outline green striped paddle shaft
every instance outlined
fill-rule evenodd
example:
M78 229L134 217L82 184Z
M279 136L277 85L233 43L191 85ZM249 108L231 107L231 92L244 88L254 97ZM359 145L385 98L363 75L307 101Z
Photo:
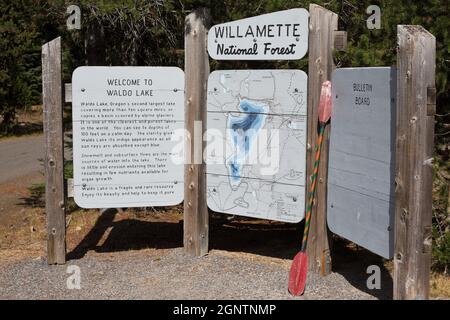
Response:
M323 139L324 131L326 123L320 122L319 134L317 139L318 139L316 148L315 153L315 160L313 169L313 173L311 177L311 184L308 196L308 204L306 213L305 224L302 243L301 251L305 251L306 249L311 218L312 207L313 207L316 188L317 184L316 183L317 178L321 152L321 147Z

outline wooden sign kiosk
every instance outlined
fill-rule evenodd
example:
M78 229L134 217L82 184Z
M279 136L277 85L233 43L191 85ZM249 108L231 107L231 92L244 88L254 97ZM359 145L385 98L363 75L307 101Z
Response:
M394 272L394 299L427 299L429 295L429 279L431 255L432 158L433 150L435 101L436 97L435 82L435 37L419 26L398 26L397 87L396 194ZM205 9L195 11L187 16L185 26L185 127L191 136L186 141L186 148L192 151L190 164L185 165L184 213L184 245L187 253L200 257L208 253L208 213L206 202L205 166L202 155L204 147L202 135L206 127L206 97L209 66L206 42L209 14ZM46 203L48 241L47 260L49 264L64 264L66 259L65 235L65 192L63 174L63 132L62 107L64 99L61 75L61 37L42 46L44 122L45 146ZM322 82L330 79L334 66L332 54L333 49L342 47L345 42L345 33L337 30L338 15L317 5L310 4L308 112L308 176L312 172L313 156L317 132L317 109ZM331 258L326 220L328 151L329 132L326 132L323 149L323 156L319 171L317 197L310 234L308 253L311 262L310 269L322 275L331 273Z

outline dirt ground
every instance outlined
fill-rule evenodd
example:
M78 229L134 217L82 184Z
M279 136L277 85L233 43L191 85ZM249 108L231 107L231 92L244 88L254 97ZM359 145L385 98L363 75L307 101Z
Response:
M298 231L294 225L247 219L225 219L221 216L212 215L211 220L210 240L211 250L207 257L193 258L185 255L182 246L182 217L180 207L166 211L157 209L116 211L112 210L100 214L99 210L78 210L67 216L67 240L68 262L63 266L47 266L45 258L45 217L43 208L26 209L21 212L21 219L1 230L0 253L0 299L294 299L287 293L287 281L291 260L299 248ZM300 299L392 299L392 282L389 263L363 249L353 246L342 240L336 240L333 252L333 273L325 278L309 274L306 292ZM381 267L381 290L371 290L366 287L367 275L366 268L373 263ZM69 290L66 283L70 275L67 268L73 265L79 266L81 274L81 290ZM441 294L433 298L441 299L446 298L445 281L439 277L439 284L433 291Z
M119 213L112 210L101 214L96 210L74 212L68 216L67 242L68 262L66 266L47 266L45 259L45 220L42 208L23 211L24 218L4 234L0 247L0 299L18 298L23 299L185 299L292 299L287 290L287 281L291 260L299 248L298 233L295 226L273 222L241 219L229 220L216 217L211 218L210 242L212 251L205 257L193 258L185 255L182 246L182 220L179 210L158 211L150 209L141 211L131 210ZM335 272L324 279L310 274L306 294L300 299L391 299L392 288L388 271L382 266L382 290L367 290L365 267L375 263L383 266L383 261L340 242L336 250L349 250L349 259L335 259ZM67 290L67 268L70 264L78 266L81 271L81 290Z

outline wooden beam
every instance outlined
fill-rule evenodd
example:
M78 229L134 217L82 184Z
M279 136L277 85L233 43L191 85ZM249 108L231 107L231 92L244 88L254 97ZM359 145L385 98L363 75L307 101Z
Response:
M309 8L310 18L309 49L308 109L308 120L307 141L308 145L307 164L307 185L306 190L310 190L311 179L311 175L313 171L314 157L314 153L318 132L318 108L320 96L321 86L324 81L331 79L331 74L335 67L332 55L335 31L338 27L338 15L320 6L311 3ZM316 200L313 211L309 234L309 238L307 250L310 266L310 270L321 275L328 275L331 271L331 259L326 216L328 152L329 146L329 125L325 130L322 148L321 161L319 167L317 191L316 192Z
M67 179L67 198L73 198L74 196L74 183L72 178L68 178L70 179Z
M61 38L59 37L47 43L42 48L42 74L44 115L45 157L45 178L46 183L45 202L45 207L47 218L47 230L48 234L47 245L47 258L48 264L65 264L66 247L65 240L66 235L65 224L65 203L63 169L64 164L63 123L63 97L62 84L61 53Z
M64 87L64 93L65 91L64 97L64 101L67 103L71 103L72 101L72 84L70 83L66 83Z
M398 35L397 72L397 101L396 174L395 239L394 270L394 299L429 299L429 278L431 258L432 192L432 179L433 175L432 160L434 148L435 64L435 37L420 26L399 25L397 31Z
M334 31L334 49L338 51L346 51L347 49L347 32L345 31Z
M209 60L206 46L209 16L209 12L204 8L193 12L186 17L185 24L185 118L185 128L188 134L185 146L187 156L185 168L184 213L184 248L189 255L202 256L208 253L209 222L208 211L206 203L206 185L205 164L203 160L203 152L205 145L202 138L206 128L207 90L207 82L209 74Z

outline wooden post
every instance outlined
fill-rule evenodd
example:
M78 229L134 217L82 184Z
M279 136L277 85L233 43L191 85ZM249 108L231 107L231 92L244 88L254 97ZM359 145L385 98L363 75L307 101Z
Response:
M207 82L209 74L209 60L206 46L209 16L209 12L205 9L200 9L193 12L186 17L185 24L185 121L185 128L188 135L185 146L187 155L185 168L184 211L184 248L189 255L202 256L208 253L209 220L206 202L206 183L205 166L203 159L204 142L202 138L206 128L207 90Z
M432 178L433 174L432 161L434 145L435 80L435 37L420 26L399 25L397 30L398 34L397 73L397 93L396 170L395 241L394 270L394 299L429 299L429 278L431 257L432 193Z
M44 164L46 181L45 206L47 218L47 230L48 234L47 245L47 256L48 264L64 264L66 252L65 241L66 234L65 225L65 203L63 169L64 162L63 133L63 112L61 54L61 38L59 37L47 43L42 48L42 73L44 117L45 153L45 160Z
M310 4L309 10L310 16L309 47L308 111L308 118L307 141L308 145L307 164L307 186L306 190L310 190L311 179L311 175L313 171L314 157L314 153L318 132L318 108L320 96L321 86L324 81L331 79L331 74L335 67L332 54L334 42L335 31L338 27L338 15L318 5ZM329 245L326 215L328 157L330 126L328 125L325 130L322 148L321 161L319 167L317 191L316 192L316 201L314 205L309 234L309 238L307 250L310 270L321 275L328 275L331 271L331 259Z

